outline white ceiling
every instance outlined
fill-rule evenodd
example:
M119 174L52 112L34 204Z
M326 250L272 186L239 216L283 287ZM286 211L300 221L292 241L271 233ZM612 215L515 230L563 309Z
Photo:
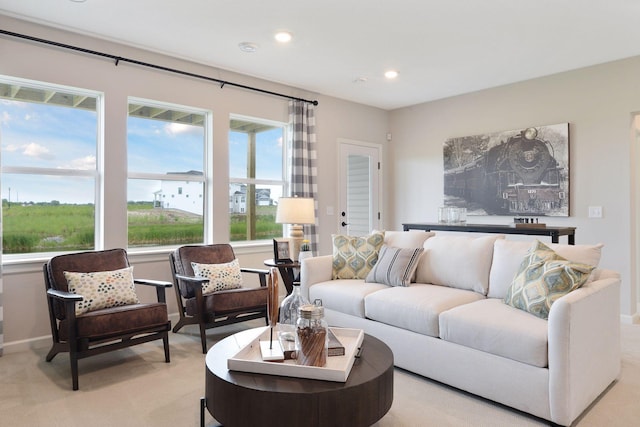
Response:
M386 109L392 109L633 56L640 55L640 0L260 0L87 0L81 3L70 0L0 0L0 13L132 45L315 92ZM272 36L278 29L293 32L294 40L288 45L279 45ZM254 42L260 47L256 53L242 53L238 47L239 42ZM395 81L386 81L383 72L392 68L400 72Z

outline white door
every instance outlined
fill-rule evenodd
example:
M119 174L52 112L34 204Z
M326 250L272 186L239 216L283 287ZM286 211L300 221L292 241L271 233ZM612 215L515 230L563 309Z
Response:
M339 232L347 235L361 236L369 234L371 230L380 228L379 192L380 158L381 147L379 145L349 141L340 141L340 211L338 212Z

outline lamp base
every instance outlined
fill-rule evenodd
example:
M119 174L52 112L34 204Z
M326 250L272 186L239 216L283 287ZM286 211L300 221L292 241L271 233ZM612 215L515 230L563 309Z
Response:
M293 261L299 261L300 246L301 247L304 235L303 230L303 226L301 225L295 224L290 226L290 232L289 236L290 246L290 256Z

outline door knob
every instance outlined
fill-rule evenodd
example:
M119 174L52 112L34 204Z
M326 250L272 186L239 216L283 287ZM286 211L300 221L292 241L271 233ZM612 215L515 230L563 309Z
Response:
M344 227L348 225L348 223L347 223L343 221L342 221L341 225Z

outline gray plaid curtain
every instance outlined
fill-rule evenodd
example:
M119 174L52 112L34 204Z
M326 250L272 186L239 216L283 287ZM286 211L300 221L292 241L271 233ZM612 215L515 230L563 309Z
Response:
M318 237L317 230L318 221L317 182L317 167L315 121L314 105L307 102L291 100L289 104L289 121L291 128L289 134L291 152L289 168L291 174L290 179L290 196L307 197L313 198L315 202L315 225L304 225L304 232L305 238L310 240L312 253L317 254Z

